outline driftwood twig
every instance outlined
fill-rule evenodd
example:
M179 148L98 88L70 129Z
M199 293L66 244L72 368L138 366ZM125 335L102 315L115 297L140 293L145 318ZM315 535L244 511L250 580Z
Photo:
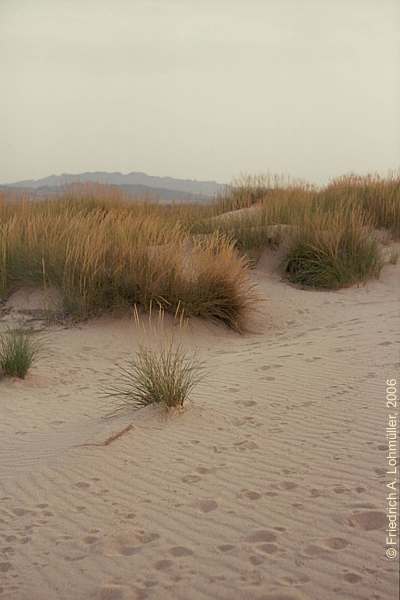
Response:
M106 440L99 442L88 443L84 444L81 444L77 447L83 447L94 446L103 447L108 446L117 439L132 429L133 429L133 424L130 424L121 430L116 432L109 436Z

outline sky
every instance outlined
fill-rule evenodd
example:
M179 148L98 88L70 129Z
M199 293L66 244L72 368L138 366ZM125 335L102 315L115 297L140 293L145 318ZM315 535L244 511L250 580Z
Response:
M0 183L57 174L90 171L143 171L152 175L227 181L243 173L285 174L319 183L344 173L386 172L400 167L400 0L33 0L0 0Z

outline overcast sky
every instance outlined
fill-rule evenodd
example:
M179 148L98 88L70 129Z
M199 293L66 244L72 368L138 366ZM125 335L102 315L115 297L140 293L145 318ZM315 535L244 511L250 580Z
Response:
M75 173L91 170L144 171L150 174L227 181L242 172L285 173L319 182L346 172L386 171L400 167L400 0L0 0L0 183L64 172Z

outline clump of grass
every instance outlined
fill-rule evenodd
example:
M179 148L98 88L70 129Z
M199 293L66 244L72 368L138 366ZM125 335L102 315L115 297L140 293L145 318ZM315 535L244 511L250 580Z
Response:
M24 379L32 365L39 355L41 348L41 344L39 339L33 339L32 334L21 329L10 329L0 335L0 370L4 376L16 377Z
M177 288L181 296L175 298L174 307L177 301L185 314L205 318L212 321L219 322L238 332L243 332L246 328L253 312L259 301L255 285L250 278L250 267L248 259L237 252L234 241L217 233L195 243L187 266L188 271L184 280Z
M168 409L175 408L182 408L194 388L202 379L204 372L203 364L199 360L196 355L186 353L181 346L174 347L172 343L158 351L155 351L144 347L140 348L131 364L121 370L121 379L106 394L118 398L122 403L122 407L131 406L135 408L140 408L154 404L161 405Z
M361 219L367 220L371 227L390 231L392 237L400 237L400 174L383 178L372 176L360 177L353 175L342 177L321 188L282 177L262 176L244 176L227 188L223 196L203 205L164 205L137 199L133 202L115 189L99 185L71 187L60 197L37 201L0 194L0 296L5 297L20 286L31 285L55 287L61 292L65 313L81 318L136 305L147 311L153 305L159 305L167 312L184 311L185 317L195 316L219 321L236 330L244 331L257 301L248 269L266 247L276 248L298 229L284 267L290 280L315 287L339 287L363 280L380 270L376 247L361 226ZM356 211L359 223L351 217ZM318 223L322 215L327 223Z
M2 209L0 204L0 294L6 295L19 286L34 285L55 287L61 291L65 312L82 319L104 311L131 307L135 304L148 309L152 303L161 304L165 310L174 314L178 305L184 308L186 317L194 316L218 319L235 328L245 320L245 313L252 298L247 266L228 239L220 239L216 243L213 236L196 247L191 258L189 248L191 241L177 213L167 212L152 205L139 204L130 206L92 199L89 204L78 197L75 202L70 198L34 204L28 203ZM245 303L246 288L249 297Z
M216 206L218 213L237 210L260 204L268 204L278 195L290 193L294 190L301 193L306 190L310 190L314 187L301 181L296 181L289 177L282 175L263 174L255 175L244 174L233 180L232 184L226 188L223 194L217 199Z
M360 176L352 174L334 179L320 194L323 198L334 204L345 201L345 203L360 207L370 218L374 227L387 229L395 237L400 238L400 173L389 173L385 178L375 174Z
M372 277L378 277L382 266L382 262L376 240L371 235L365 219L359 211L353 209L350 214L327 215L321 214L308 217L303 224L299 227L292 240L282 266L287 278L292 282L307 287L329 289L336 289L363 282Z

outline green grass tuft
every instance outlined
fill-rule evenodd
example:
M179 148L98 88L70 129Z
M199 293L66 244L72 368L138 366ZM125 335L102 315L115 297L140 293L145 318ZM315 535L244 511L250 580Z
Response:
M370 234L357 211L345 218L341 215L315 216L300 226L292 240L282 265L286 277L293 283L307 287L327 289L336 289L363 282L372 277L378 277L382 266L382 262L376 240Z
M39 339L33 339L32 334L20 329L10 329L0 335L0 369L4 376L16 377L24 379L30 368L37 358L41 349L41 344Z
M190 355L185 352L181 346L174 347L172 343L157 352L143 347L139 349L133 362L120 370L121 378L105 395L115 397L121 401L123 408L129 406L140 408L153 404L158 404L168 408L182 408L194 388L203 378L204 370L203 365L194 354Z

